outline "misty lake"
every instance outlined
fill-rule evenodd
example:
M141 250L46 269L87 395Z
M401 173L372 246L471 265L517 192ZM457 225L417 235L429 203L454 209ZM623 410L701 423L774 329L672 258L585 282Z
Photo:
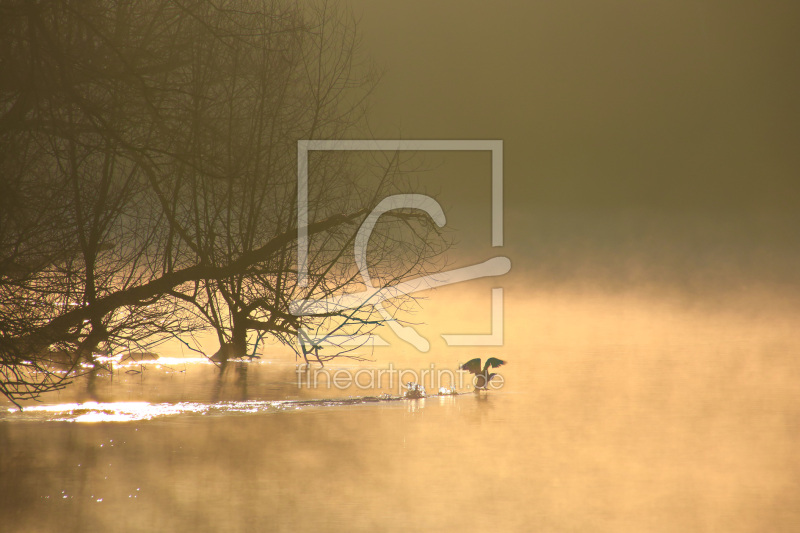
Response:
M525 343L513 336L505 350L504 387L487 393L432 396L421 399L396 399L401 389L299 387L293 359L280 357L247 363L230 363L224 373L208 362L164 358L156 363L115 368L113 374L84 378L18 413L5 403L0 418L0 457L3 531L459 531L483 529L511 531L791 531L800 523L796 445L800 419L797 346L788 329L775 321L653 306L647 312L636 302L591 298L566 300L554 297L525 305L533 337L548 341ZM395 367L429 369L435 354L398 355ZM380 354L374 363L328 365L327 369L384 369L390 358ZM456 368L456 363L436 362L437 368ZM523 326L512 320L511 333Z
M0 533L231 532L800 533L800 133L800 2L458 2L346 0L342 1L0 1ZM107 368L84 371L58 391L30 369L91 360L94 353L113 352ZM476 392L458 367L478 357L502 359L496 389ZM370 333L385 340L351 360L320 340ZM201 355L250 352L261 358L227 362L223 370ZM327 359L325 367L298 368L292 349ZM125 364L115 357L157 351L156 361ZM426 386L407 395L407 381ZM26 393L48 390L34 402Z

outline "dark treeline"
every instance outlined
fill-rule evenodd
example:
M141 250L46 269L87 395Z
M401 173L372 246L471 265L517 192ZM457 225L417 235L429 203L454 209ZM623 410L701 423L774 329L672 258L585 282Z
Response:
M307 287L297 284L297 139L343 139L363 123L365 102L376 80L375 72L359 58L357 25L345 11L328 3L299 6L290 1L126 1L0 1L0 391L15 402L64 385L82 361L93 362L94 354L149 348L172 337L197 350L192 333L211 328L216 331L222 352L239 357L253 353L264 336L276 338L298 349L301 355L320 354L313 344L296 346L298 331L344 326L339 332L364 332L380 323L367 308L319 317L294 317L288 308L291 301L363 288L353 262L353 240L361 220L381 199L397 188L398 161L390 155L378 166L361 164L346 152L313 152L308 166L314 185L309 197L309 235L312 241ZM424 218L400 215L380 226L370 244L374 278L385 282L422 272L442 249L431 245L430 224ZM67 353L71 374L52 374L48 362ZM400 262L392 238L403 231L406 252ZM344 349L325 352L326 358L347 353Z

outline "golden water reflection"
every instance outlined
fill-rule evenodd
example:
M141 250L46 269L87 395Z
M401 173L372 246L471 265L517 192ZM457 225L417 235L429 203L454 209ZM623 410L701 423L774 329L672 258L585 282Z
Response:
M59 394L58 406L116 413L182 410L186 412L116 423L79 424L46 420L46 404L24 421L0 414L0 515L8 531L446 531L759 532L800 530L800 397L797 392L800 343L782 323L691 312L661 313L653 307L629 312L595 299L583 310L575 305L527 307L529 341L514 340L504 349L506 386L498 391L410 400L347 402L355 391L297 389L293 365L264 361L219 373L213 366L172 366L87 380ZM434 357L429 354L412 362L421 369Z

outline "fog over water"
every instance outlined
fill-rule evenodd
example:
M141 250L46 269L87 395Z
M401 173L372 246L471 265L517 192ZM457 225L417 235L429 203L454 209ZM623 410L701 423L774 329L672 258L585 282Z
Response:
M436 197L447 215L448 270L507 255L513 266L506 276L466 282L423 294L409 319L432 344L429 353L417 352L384 327L379 332L391 345L365 353L369 362L335 361L328 369L454 369L472 357L502 357L503 388L475 395L467 383L457 393L406 400L400 387L298 387L294 356L276 345L266 344L260 361L231 364L223 374L212 364L180 361L116 369L44 397L42 405L59 409L10 412L11 403L0 402L0 522L11 531L401 531L787 532L800 530L800 400L796 389L800 367L800 102L799 4L785 1L680 2L588 1L532 2L395 2L359 0L351 3L363 34L362 52L383 70L364 135L387 139L501 139L504 152L504 246L491 246L491 160L488 153L435 152L421 154L409 183ZM492 288L503 287L503 346L452 347L441 334L492 333ZM190 355L169 344L162 356Z
M133 375L119 369L114 378L100 377L92 388L83 380L51 402L77 401L84 410L103 413L104 406L86 402L149 402L155 412L166 404L176 411L128 422L51 422L52 416L26 412L27 421L2 416L3 516L16 530L133 531L187 527L200 531L239 531L267 523L272 530L360 531L422 527L446 531L490 526L499 530L720 531L792 530L797 523L796 474L798 344L793 321L774 313L742 314L690 307L635 295L560 291L523 298L521 290L507 298L506 347L439 355L376 349L376 363L331 367L352 370L375 368L453 368L472 354L504 356L504 388L486 393L352 404L333 401L397 391L298 387L292 359L280 358L230 368L222 377L214 366L174 363ZM476 319L467 309L485 299L477 289L474 297L431 316L444 330ZM303 398L331 399L323 404L302 403ZM477 500L487 510L471 512ZM67 411L67 420L84 411Z

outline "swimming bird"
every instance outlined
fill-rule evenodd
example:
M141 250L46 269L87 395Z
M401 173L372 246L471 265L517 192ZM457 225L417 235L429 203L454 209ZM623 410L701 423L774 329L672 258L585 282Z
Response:
M481 358L475 358L465 363L459 367L459 370L463 370L468 371L476 376L475 380L474 380L476 391L480 389L486 390L493 377L497 375L496 373L487 374L490 368L498 367L506 364L506 361L492 357L487 359L481 371Z

